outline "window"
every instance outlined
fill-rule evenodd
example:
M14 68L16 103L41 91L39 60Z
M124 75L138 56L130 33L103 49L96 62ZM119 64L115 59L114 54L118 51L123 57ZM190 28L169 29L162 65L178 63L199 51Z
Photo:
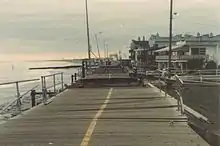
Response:
M200 48L199 51L200 56L201 55L205 55L206 53L206 48Z
M205 55L206 53L206 48L191 48L191 55Z
M199 48L191 48L191 55L199 55Z

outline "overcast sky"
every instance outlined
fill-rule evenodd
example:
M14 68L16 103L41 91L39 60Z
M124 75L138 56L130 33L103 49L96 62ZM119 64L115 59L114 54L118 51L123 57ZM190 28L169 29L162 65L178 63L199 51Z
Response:
M42 59L80 57L87 55L87 47L85 27L84 0L0 0L0 58L4 60L9 58L8 56L12 57L32 59ZM127 48L131 39L136 39L139 35L149 37L149 35L157 32L164 36L168 35L169 13L169 0L88 0L90 16L90 25L92 45L94 52L96 52L96 47L94 41L94 34L101 31L103 32L99 37L99 42L102 49L104 39L106 39L109 45L109 50L114 51L121 50L126 53ZM197 32L206 33L212 32L215 34L220 33L219 27L220 19L220 9L218 8L220 5L220 0L174 0L174 11L180 14L174 18L174 33L189 33L196 34Z

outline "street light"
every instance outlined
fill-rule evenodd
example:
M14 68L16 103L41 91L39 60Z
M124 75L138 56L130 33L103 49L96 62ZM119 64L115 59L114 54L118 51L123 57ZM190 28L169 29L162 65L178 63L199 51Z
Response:
M88 10L88 4L87 0L85 0L85 7L86 17L86 21L87 35L88 51L88 58L90 61L91 57L91 52L90 39L89 25L89 21Z
M172 27L173 13L173 0L170 0L170 22L169 37L169 54L168 67L169 67L168 70L168 76L170 79L171 75L171 62L172 48ZM176 13L175 14L176 16Z
M106 45L106 55L108 60L109 54L108 50L109 52L108 48L108 43L104 44Z

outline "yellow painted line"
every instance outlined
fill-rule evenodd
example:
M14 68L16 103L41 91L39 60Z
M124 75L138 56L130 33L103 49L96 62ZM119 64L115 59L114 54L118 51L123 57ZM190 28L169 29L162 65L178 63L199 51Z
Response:
M103 104L100 108L99 110L94 117L89 126L85 135L84 136L84 137L80 145L81 146L88 146L90 140L93 132L98 121L100 117L104 111L105 107L106 108L111 96L113 88L112 87L109 91L107 96Z

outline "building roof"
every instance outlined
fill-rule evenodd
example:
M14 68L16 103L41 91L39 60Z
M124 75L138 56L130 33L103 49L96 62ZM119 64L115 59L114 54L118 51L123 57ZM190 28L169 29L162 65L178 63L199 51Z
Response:
M134 45L145 48L148 48L149 46L149 42L145 40L137 40L139 41L135 40L132 40L132 43L134 43Z
M177 44L172 46L171 50L175 50L180 48L186 45L186 42L181 42L177 43ZM169 51L169 47L167 47L154 51L157 52L162 52Z
M179 41L184 41L182 40L187 41L209 41L207 42L212 41L216 41L220 42L220 35L213 35L213 33L208 34L204 34L202 35L199 33L196 34L198 35L183 34L179 34L175 35L172 37L174 42ZM157 34L158 35L151 35L150 39L148 40L160 41L158 42L165 41L169 41L169 37L164 37Z

